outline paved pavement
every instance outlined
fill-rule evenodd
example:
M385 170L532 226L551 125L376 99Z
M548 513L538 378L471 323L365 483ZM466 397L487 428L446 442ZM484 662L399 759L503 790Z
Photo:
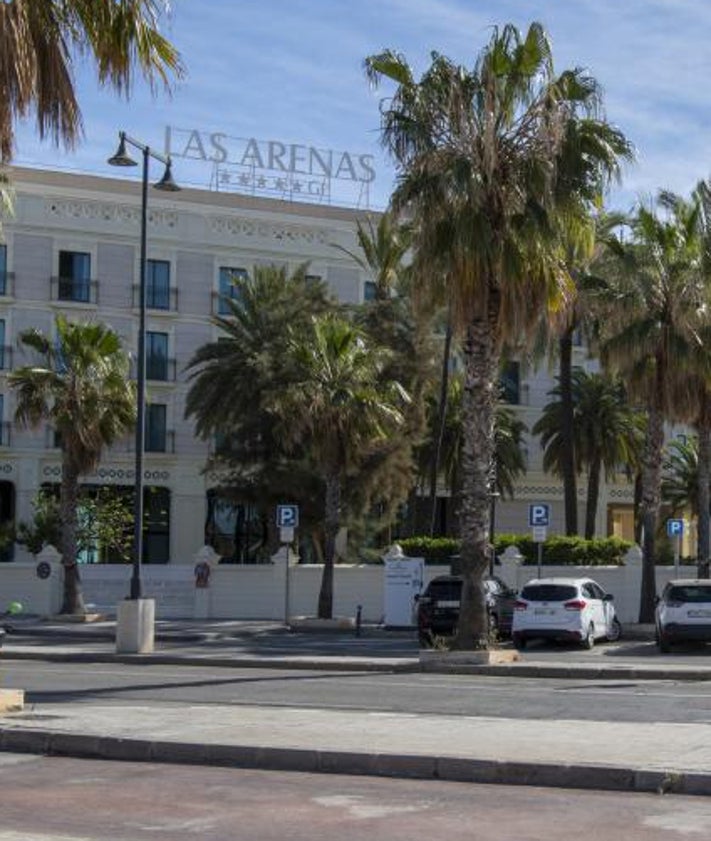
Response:
M564 720L553 721L459 716L200 704L121 705L94 702L81 704L43 704L0 720L1 750L151 761L571 787L711 794L711 722L694 724ZM145 662L198 663L211 666L273 664L295 668L336 668L340 670L414 670L419 668L412 632L385 632L367 628L362 637L292 634L270 623L159 623L157 654L116 657L107 636L112 624L72 626L23 622L14 624L2 655L9 658L60 658ZM711 664L704 653L666 660L662 666L645 664L617 665L602 646L585 659L582 652L555 651L527 652L519 665L486 667L490 673L546 676L551 670L581 678L589 671L600 680L641 670L641 677L673 679L711 679ZM636 646L650 646L641 639Z

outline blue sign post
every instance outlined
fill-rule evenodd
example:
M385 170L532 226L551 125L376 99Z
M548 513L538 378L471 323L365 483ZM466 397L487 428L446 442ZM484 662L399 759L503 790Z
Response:
M684 533L684 519L667 519L667 535L674 543L674 556L675 576L679 575L679 569L681 549L681 545Z
M542 548L547 536L547 528L550 523L550 505L546 503L529 504L529 525L532 529L533 539L537 544L537 575L540 580L541 577L542 555Z

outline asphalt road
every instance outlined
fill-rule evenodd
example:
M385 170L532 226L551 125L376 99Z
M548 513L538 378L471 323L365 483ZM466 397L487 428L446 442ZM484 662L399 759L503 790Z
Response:
M594 841L621 839L628 841L692 841L711 837L711 805L707 799L622 793L606 793L361 777L332 776L183 766L168 766L0 754L0 841L193 841L196 837L204 841L361 841L414 841L434 839L492 841L568 841L572 835Z
M557 720L566 719L631 722L711 722L711 682L568 680L490 677L461 675L317 672L264 669L227 670L204 667L7 661L3 662L0 672L2 686L25 689L28 712L32 704L85 702L174 704L208 703L302 707L324 709L352 709L374 711Z

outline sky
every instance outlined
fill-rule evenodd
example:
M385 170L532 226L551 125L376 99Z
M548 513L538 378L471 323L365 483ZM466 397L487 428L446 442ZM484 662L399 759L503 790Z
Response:
M129 103L97 85L93 66L85 59L77 60L76 77L86 136L76 151L57 150L47 141L40 144L32 121L18 127L15 160L17 164L112 175L119 172L106 164L121 130L162 152L166 126L199 130L201 142L216 132L234 139L220 141L238 156L249 138L326 150L368 157L376 176L366 189L346 179L331 182L330 202L383 209L393 186L395 171L379 143L379 102L392 88L370 89L363 73L363 58L387 48L402 52L418 76L428 65L432 50L471 67L491 34L491 27L511 22L524 29L533 19L542 23L551 36L556 72L577 65L591 73L603 87L606 118L624 131L636 148L636 162L625 169L623 183L610 194L609 205L624 210L661 188L687 194L698 180L711 176L711 11L711 3L699 0L380 0L172 0L169 16L162 18L161 29L180 50L187 72L169 95L137 82ZM173 132L174 176L183 185L249 190L242 170L195 159L202 153L194 141L189 148L193 159L179 157L192 136ZM328 201L316 188L314 201ZM273 179L266 187L285 189Z

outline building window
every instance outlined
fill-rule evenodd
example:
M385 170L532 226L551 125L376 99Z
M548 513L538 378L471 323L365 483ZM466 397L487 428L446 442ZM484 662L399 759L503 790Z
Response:
M7 246L0 244L0 295L7 295Z
M13 483L4 480L0 482L0 526L10 525L14 522L15 516L15 487ZM0 562L8 562L14 560L14 541L4 549L0 550Z
M221 496L213 489L207 492L207 516L205 526L205 542L212 547L221 558L221 563L259 563L268 562L269 558L267 550L267 524L254 505L238 503L231 499Z
M377 284L373 281L365 281L364 286L364 301L372 301L376 299L377 295Z
M10 430L9 423L5 422L4 413L4 394L0 394L0 446L9 446L9 438Z
M170 310L170 262L162 260L156 260L148 259L146 267L146 306L151 309Z
M90 254L82 252L66 251L59 251L58 300L88 303L91 297L91 259Z
M500 385L501 401L511 404L520 404L520 364L516 361L509 361L504 364L501 371L500 380Z
M6 346L6 323L4 319L0 319L0 370L7 370L10 366L10 360L11 348Z
M168 341L169 337L167 333L147 331L146 336L146 378L149 380L160 381L164 381L168 380Z
M247 271L243 268L221 267L219 271L219 292L217 312L221 315L231 314L231 309L229 303L230 299L234 301L239 300L241 292L240 281L246 279L248 275Z
M142 563L162 564L170 562L170 517L171 493L168 488L160 487L145 487L144 492L144 515L143 520L144 528Z
M167 438L167 429L166 425L167 415L167 408L165 404L150 403L146 405L146 413L145 448L146 452L166 452Z

